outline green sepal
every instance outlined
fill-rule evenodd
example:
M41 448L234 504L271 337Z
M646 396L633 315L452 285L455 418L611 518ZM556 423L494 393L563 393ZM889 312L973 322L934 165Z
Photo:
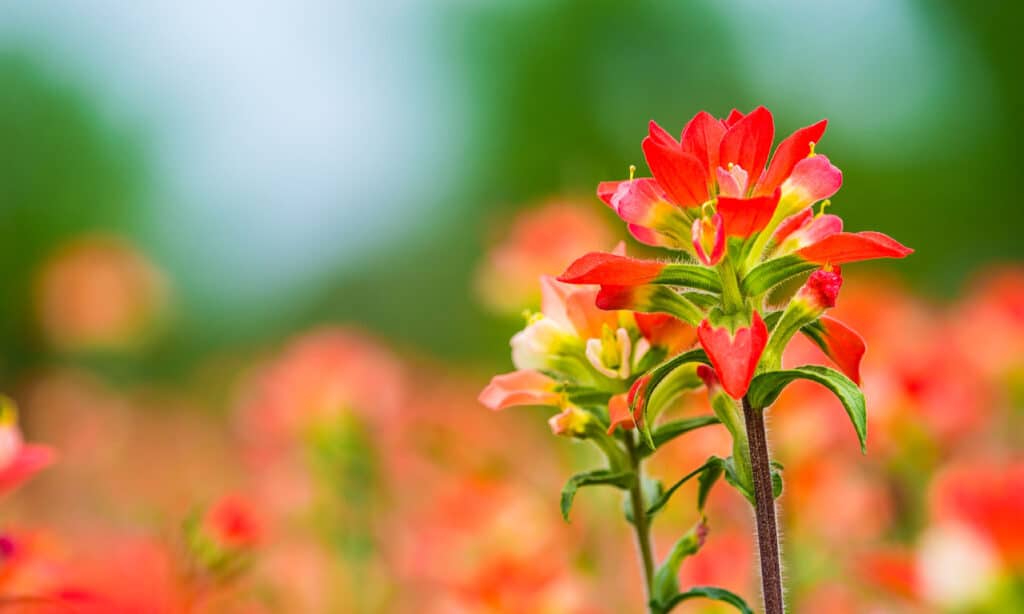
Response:
M679 569L684 559L696 554L702 545L707 530L702 520L699 524L685 534L678 540L657 570L653 580L651 597L653 602L667 602L679 593L679 583L678 579Z
M691 264L669 263L663 268L653 283L680 286L713 292L721 292L721 282L715 271L700 265Z
M756 506L756 500L755 493L743 484L738 471L733 456L723 460L722 467L724 474L725 480L742 495L745 497L752 506ZM777 498L782 495L783 485L783 480L781 474L782 465L772 461L771 477L773 488L773 498Z
M577 474L571 477L563 488L560 501L561 512L565 521L569 522L569 515L577 490L582 487L596 485L608 485L623 489L631 487L636 479L636 475L631 471L614 471L605 469Z
M696 598L704 598L719 601L733 606L742 614L754 614L752 608L739 596L725 589L714 587L699 586L691 588L685 592L677 594L663 603L652 601L650 605L654 614L666 614L682 602Z
M792 277L818 268L821 266L794 255L789 255L766 261L753 268L743 279L741 285L744 294L748 296L759 296L775 286Z
M770 406L788 384L797 379L806 379L820 384L832 391L841 402L853 425L861 446L862 452L866 452L867 429L865 400L862 391L854 382L840 372L827 367L815 365L808 365L797 368L763 373L754 378L747 393L751 405L756 408L764 408Z
M670 421L658 426L652 433L652 437L655 447L655 449L684 434L702 427L718 424L721 424L718 418L712 415L706 415ZM641 458L649 456L655 450L648 448L638 450Z
M643 406L639 408L641 416L642 427L641 432L647 445L651 450L655 449L648 412L649 401L657 387L671 372L680 367L689 363L695 363L711 364L703 349L695 349L683 353L663 363L650 372L650 379L647 384L645 394L641 395L643 400ZM631 407L635 414L636 407Z

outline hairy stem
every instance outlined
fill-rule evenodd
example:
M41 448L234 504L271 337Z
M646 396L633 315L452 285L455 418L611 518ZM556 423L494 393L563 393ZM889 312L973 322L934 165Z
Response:
M643 570L646 600L649 604L653 596L654 562L650 534L649 518L646 511L646 506L642 492L642 461L636 449L637 444L633 433L627 433L624 439L628 450L630 464L636 478L629 491L633 515L637 546L641 559Z
M782 583L780 549L771 471L763 412L762 408L753 408L745 396L743 402L746 428L749 441L754 487L756 521L764 605L766 614L784 614L783 588Z

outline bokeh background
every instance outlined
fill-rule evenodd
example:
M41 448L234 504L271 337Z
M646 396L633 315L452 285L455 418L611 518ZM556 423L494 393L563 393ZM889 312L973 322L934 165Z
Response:
M845 460L781 445L810 486L784 509L831 504L861 510L829 543L793 528L789 576L801 612L1019 611L1021 536L1006 526L1021 500L987 502L994 533L956 549L935 534L938 480L949 467L992 479L995 494L1021 482L1019 427L1024 248L1016 231L1024 222L1016 181L1024 97L1018 8L1012 3L873 1L846 3L519 1L218 3L96 1L5 3L0 17L0 387L19 403L26 438L55 446L62 459L0 505L12 552L45 552L47 573L7 574L16 557L0 546L0 589L19 598L73 576L80 585L104 586L89 558L112 550L167 570L163 545L184 517L228 492L244 491L265 515L260 563L227 591L249 611L626 612L637 602L632 552L613 494L582 496L578 520L566 528L557 515L557 489L592 457L546 432L540 411L490 415L473 400L490 374L510 369L507 340L534 298L495 286L494 253L501 246L545 253L555 243L604 249L626 233L592 194L598 181L624 177L630 164L643 165L639 143L651 118L675 132L698 110L772 108L780 135L827 116L830 127L820 147L844 172L844 186L832 204L851 230L880 229L918 250L906 261L862 267L852 276L849 318L863 323L878 381L898 367L913 371L868 389L894 424L876 460L853 458L852 434L842 431ZM249 406L303 405L298 390L363 407L357 425L313 436L314 460L297 470L254 450ZM725 500L722 537L692 573L753 597L746 518ZM915 566L926 547L986 573L953 597L924 589L944 584ZM483 579L479 542L521 544ZM559 231L534 243L522 214L571 210L545 226ZM262 492L319 492L325 479L333 493L275 507ZM681 511L665 520L666 542L694 520ZM519 568L552 550L563 552L531 576ZM451 555L431 547L460 542L470 554ZM493 501L513 515L494 525ZM853 494L831 489L837 482L864 486ZM336 575L347 580L326 591L321 582ZM540 592L544 606L515 596ZM666 480L681 470L667 461Z

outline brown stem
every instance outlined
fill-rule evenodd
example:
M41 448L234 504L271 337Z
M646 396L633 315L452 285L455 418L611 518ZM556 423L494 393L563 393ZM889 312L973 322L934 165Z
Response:
M743 405L747 433L749 444L754 485L755 507L763 596L766 614L784 614L783 588L782 583L780 549L771 471L763 412L761 408L753 408L744 396Z
M650 534L649 521L642 492L642 474L641 461L636 449L636 443L632 434L627 433L625 439L631 467L636 477L629 491L630 495L637 545L643 568L646 600L649 604L653 596L654 565Z

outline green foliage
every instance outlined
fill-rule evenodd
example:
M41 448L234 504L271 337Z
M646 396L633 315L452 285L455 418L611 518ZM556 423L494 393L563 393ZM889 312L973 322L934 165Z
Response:
M577 474L571 477L563 488L561 495L560 505L563 518L568 522L571 508L578 489L586 486L599 485L607 485L616 487L620 489L626 489L632 486L636 479L636 474L631 471L613 471L605 469Z
M680 604L691 599L702 598L719 601L733 606L743 614L754 614L753 609L739 596L725 589L714 587L693 587L685 592L676 595L663 603L652 603L651 607L654 614L666 614Z
M755 267L743 278L741 286L744 293L749 296L759 296L781 283L794 276L816 269L819 265L806 261L795 254L767 261Z
M771 405L788 384L798 379L805 379L821 384L833 392L843 405L855 429L863 452L866 452L867 429L865 400L862 391L854 382L841 373L831 368L809 364L798 368L764 373L754 378L747 395L751 405L757 408L765 408Z
M656 446L652 435L648 410L649 402L659 384L675 370L689 363L696 363L711 364L705 352L699 348L683 353L665 362L650 372L650 376L640 409L642 426L641 431L649 448L653 450ZM638 408L633 407L634 411Z
M653 453L656 449L682 435L700 428L721 423L715 416L707 415L675 420L667 422L655 428L652 434L652 439L654 444L654 448L643 448L638 451L641 457L646 457Z

